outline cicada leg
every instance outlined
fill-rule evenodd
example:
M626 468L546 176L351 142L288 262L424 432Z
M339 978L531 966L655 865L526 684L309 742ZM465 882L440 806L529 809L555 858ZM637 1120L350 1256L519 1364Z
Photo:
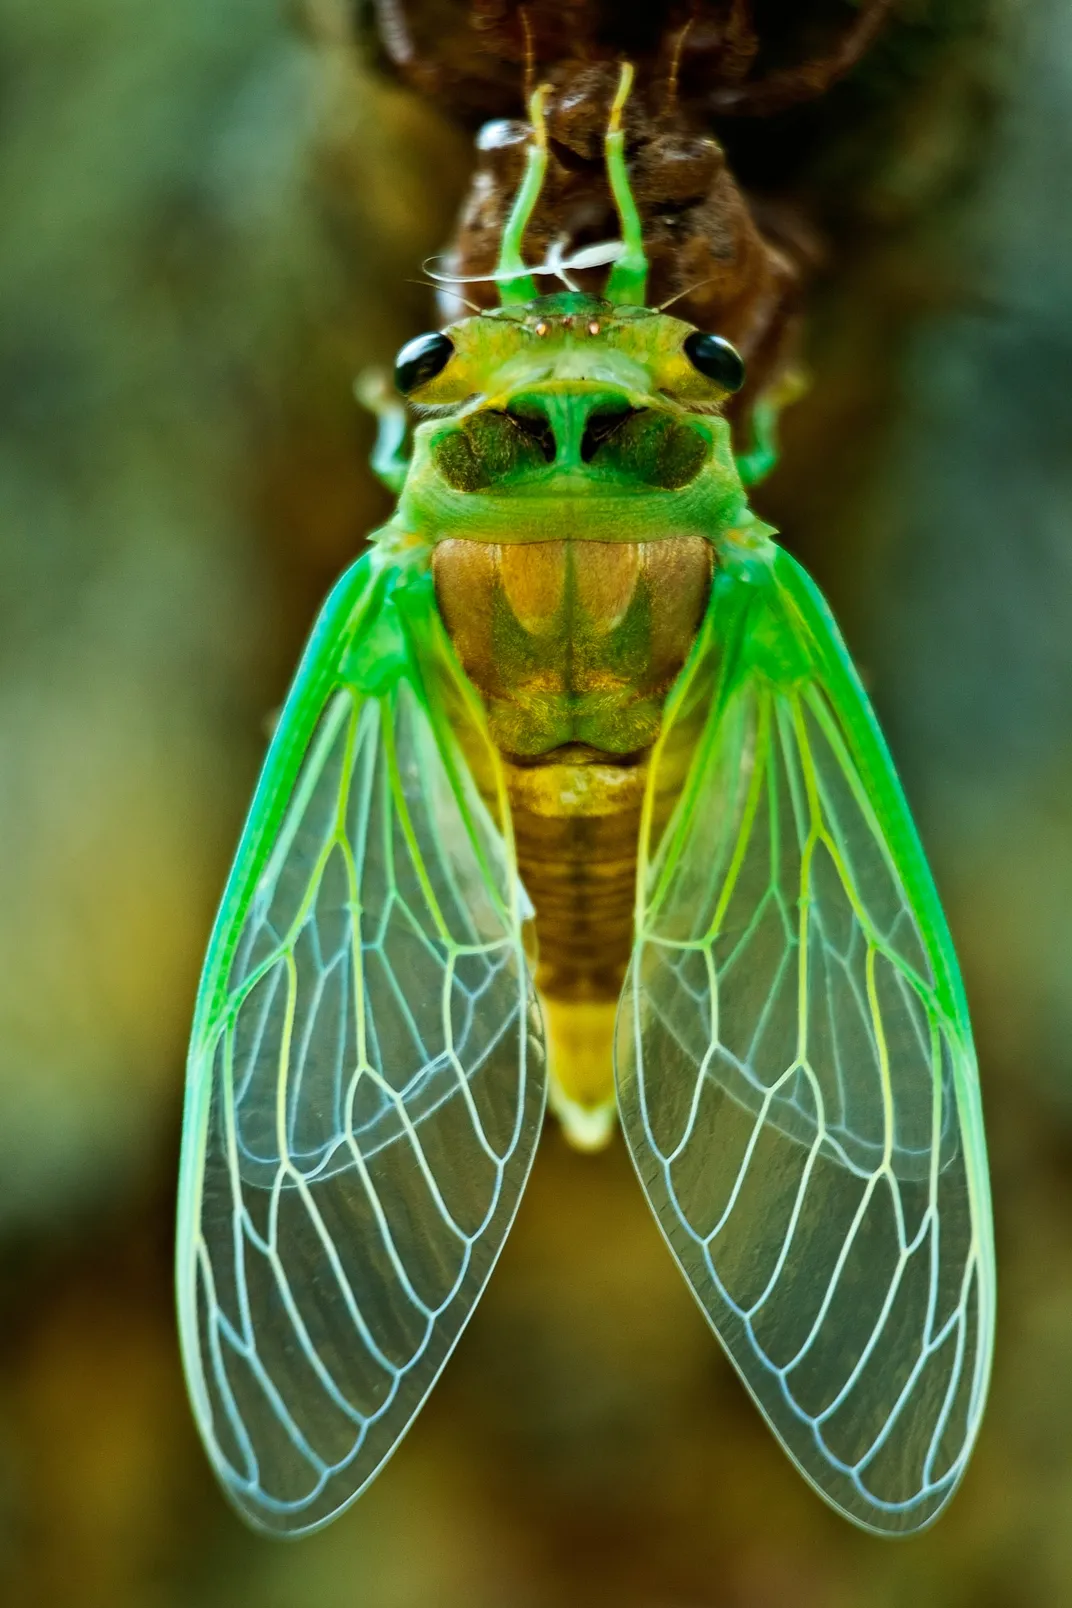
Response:
M409 466L407 415L404 406L391 389L384 373L379 369L365 370L355 381L354 392L357 401L376 416L378 424L377 434L369 464L375 475L396 496L401 492Z
M783 409L799 398L807 388L807 378L800 369L791 368L772 389L761 396L754 405L749 422L751 439L750 448L736 457L736 465L742 484L747 488L759 483L774 469L780 457L779 422Z

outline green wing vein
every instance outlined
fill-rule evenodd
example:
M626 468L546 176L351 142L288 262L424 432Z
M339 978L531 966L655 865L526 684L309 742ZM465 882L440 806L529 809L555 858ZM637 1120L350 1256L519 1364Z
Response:
M179 1301L185 1360L198 1417L218 1471L236 1504L263 1529L295 1533L323 1524L363 1488L398 1442L434 1382L492 1268L527 1177L544 1109L542 1033L520 939L526 911L506 826L477 790L455 728L445 717L437 681L459 675L436 629L425 586L374 583L369 560L328 604L277 732L209 954L192 1050L180 1212ZM478 715L455 686L455 702L470 709L471 743L488 745Z
M636 948L619 1015L617 1070L623 1124L643 1185L685 1275L751 1391L795 1461L825 1496L858 1522L883 1532L914 1530L935 1516L960 1477L978 1427L989 1372L994 1296L989 1198L974 1054L956 961L925 861L873 715L822 600L792 559L780 552L764 574L724 575L716 586L705 632L684 679L711 676L711 702L680 807L657 845L642 845ZM649 788L659 789L659 751Z

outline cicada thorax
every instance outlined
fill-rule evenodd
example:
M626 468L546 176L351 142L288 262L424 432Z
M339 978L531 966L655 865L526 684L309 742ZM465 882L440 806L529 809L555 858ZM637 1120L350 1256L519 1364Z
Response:
M711 575L711 544L699 536L644 542L587 541L580 532L575 539L492 543L451 538L436 546L434 568L440 611L465 668L484 698L493 740L504 755L524 766L570 744L599 754L630 755L644 752L656 738L664 696L684 663L704 613Z

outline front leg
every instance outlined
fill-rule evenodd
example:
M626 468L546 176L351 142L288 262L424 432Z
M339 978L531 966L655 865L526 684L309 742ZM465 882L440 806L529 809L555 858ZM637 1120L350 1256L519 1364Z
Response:
M773 470L779 459L779 418L783 409L798 399L808 388L808 378L800 368L792 367L754 403L748 426L751 442L748 449L736 457L737 468L742 484L747 488L759 483Z
M359 375L354 385L354 394L359 403L375 415L378 422L377 436L370 459L370 465L374 473L396 497L401 491L407 475L410 459L408 448L408 422L405 407L394 392L382 370L370 369Z

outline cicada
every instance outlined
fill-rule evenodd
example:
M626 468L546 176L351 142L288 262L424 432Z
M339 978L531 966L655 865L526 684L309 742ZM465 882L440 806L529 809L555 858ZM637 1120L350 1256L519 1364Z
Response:
M541 294L521 250L547 161L541 90L531 98L532 141L495 270L501 302L404 347L395 378L420 418L407 448L399 412L385 404L375 465L398 493L396 510L326 600L275 731L210 943L192 1034L181 1171L177 1271L182 1346L194 1410L216 1471L236 1507L259 1529L296 1535L323 1525L363 1491L399 1443L451 1353L497 1260L529 1173L549 1102L570 1140L593 1149L620 1125L644 1193L693 1293L782 1446L822 1496L863 1527L894 1534L929 1523L957 1485L981 1421L995 1318L992 1231L979 1089L964 989L930 870L868 698L820 591L749 506L723 408L745 377L728 341L645 304L647 261L622 138L627 66L606 128L606 171L620 223L603 294Z

